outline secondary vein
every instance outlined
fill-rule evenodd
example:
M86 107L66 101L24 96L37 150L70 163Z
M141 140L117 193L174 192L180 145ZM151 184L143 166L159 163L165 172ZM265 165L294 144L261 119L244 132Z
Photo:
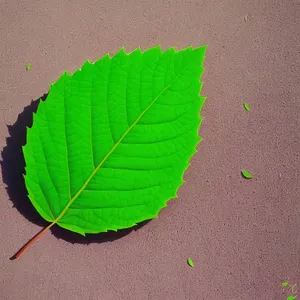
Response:
M105 162L108 158L114 151L126 136L131 130L139 121L143 116L152 106L157 100L173 83L177 78L180 75L177 75L155 98L149 105L140 115L136 120L125 132L122 136L107 154L95 169L77 193L71 198L69 202L59 215L53 222L52 224L56 223L64 216L68 209L72 204L80 195L82 192L87 186L91 180Z

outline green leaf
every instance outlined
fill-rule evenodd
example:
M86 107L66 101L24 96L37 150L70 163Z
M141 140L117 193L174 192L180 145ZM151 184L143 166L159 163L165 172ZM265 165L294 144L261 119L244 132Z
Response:
M26 71L30 70L31 68L31 64L28 64L26 67Z
M202 118L198 115L205 99L199 95L202 85L199 79L204 70L202 66L206 47L195 48L191 47L180 51L171 48L164 52L158 46L143 52L138 48L128 55L123 48L113 57L106 55L95 63L87 62L71 76L66 71L56 83L52 84L47 99L39 103L37 112L34 116L33 125L27 132L27 143L23 148L26 165L25 182L31 202L42 217L50 223L49 228L54 224L83 235L87 233L97 233L131 227L137 223L149 219L156 218L169 199L177 197L177 191L184 181L183 175L199 141L198 131Z
M244 170L241 171L241 172L244 178L249 179L253 178L252 174Z
M245 103L244 104L244 108L248 111L250 111L250 107L249 104Z
M187 262L189 266L194 267L194 263L192 259L190 257L189 259L188 257Z
M292 300L296 299L297 296L291 295L289 296L288 296L286 300Z
M288 282L282 282L281 286L282 285L284 287L288 286Z

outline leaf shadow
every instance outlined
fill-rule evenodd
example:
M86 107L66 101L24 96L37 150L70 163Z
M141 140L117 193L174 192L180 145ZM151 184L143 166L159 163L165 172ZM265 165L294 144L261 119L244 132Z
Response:
M12 202L14 207L29 221L39 226L46 227L48 223L40 216L31 203L28 197L23 176L25 172L25 164L22 147L26 142L26 127L32 127L33 115L37 110L40 99L45 100L48 94L44 94L43 96L31 102L19 115L16 122L12 125L8 126L9 137L6 140L6 145L1 152L2 160L0 161L3 181L6 185L6 189L9 197ZM131 228L117 231L118 232L110 231L99 234L87 234L85 237L73 232L65 230L58 226L53 226L51 229L52 234L58 239L62 239L68 242L73 243L85 244L96 243L110 242L123 237L134 231L138 230L151 221L147 220L140 223Z

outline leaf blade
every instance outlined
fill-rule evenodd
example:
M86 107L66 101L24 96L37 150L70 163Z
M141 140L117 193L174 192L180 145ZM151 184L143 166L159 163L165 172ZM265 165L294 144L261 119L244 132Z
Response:
M189 259L188 257L187 262L190 267L194 267L194 263L192 259L190 257Z
M297 296L295 295L291 295L287 297L287 300L293 300L297 298Z
M245 170L242 170L241 172L243 177L246 179L252 179L253 177L253 175L249 172Z
M244 103L244 108L248 111L250 111L250 107L248 103Z
M71 76L66 73L52 86L45 102L40 103L34 124L28 132L28 140L32 140L35 147L34 161L30 159L29 150L31 146L26 144L24 154L27 166L25 178L35 180L34 190L29 194L31 200L43 192L49 204L42 203L45 215L51 212L53 221L62 227L82 234L102 232L130 227L143 220L156 217L160 209L166 205L166 201L175 196L178 188L183 182L182 176L200 138L197 132L201 119L198 114L205 99L198 96L202 85L198 80L204 70L201 66L204 56L204 48L182 50L177 52L172 48L163 53L159 47L142 52L138 49L128 55L122 49L112 58L106 56L94 64L87 62ZM141 80L141 86L137 89L135 83ZM149 73L154 79L150 82ZM166 124L166 115L169 119Z

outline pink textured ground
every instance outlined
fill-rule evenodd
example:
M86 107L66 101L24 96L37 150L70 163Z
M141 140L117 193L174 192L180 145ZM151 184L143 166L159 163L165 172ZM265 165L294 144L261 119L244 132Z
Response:
M2 177L0 185L0 300L59 300L199 300L248 300L285 299L289 292L281 287L281 282L289 278L289 282L300 285L300 186L299 182L300 76L300 2L296 0L212 1L171 0L85 1L30 1L2 0L0 4L0 51L1 55L0 80L0 148L5 147L9 131L6 125L13 125L25 107L48 91L49 84L57 79L65 69L73 72L87 59L93 61L103 56L106 52L116 53L123 45L128 52L138 46L144 49L161 44L164 49L174 45L177 49L208 44L203 94L208 97L202 112L204 119L200 132L203 140L185 176L186 182L179 192L179 198L169 203L157 219L113 242L84 244L73 244L49 232L18 260L10 261L10 256L41 228L28 220L40 221L19 203L25 199L20 173L22 165L18 143L24 139L24 125L30 117L30 108L26 109L15 126L9 129L12 136L3 152ZM254 179L250 181L241 178L240 169L245 169L253 173ZM194 258L195 268L187 267L186 257ZM252 108L250 113L244 110L243 102L248 102ZM26 217L12 206L11 197ZM32 63L32 69L26 73L25 66Z

